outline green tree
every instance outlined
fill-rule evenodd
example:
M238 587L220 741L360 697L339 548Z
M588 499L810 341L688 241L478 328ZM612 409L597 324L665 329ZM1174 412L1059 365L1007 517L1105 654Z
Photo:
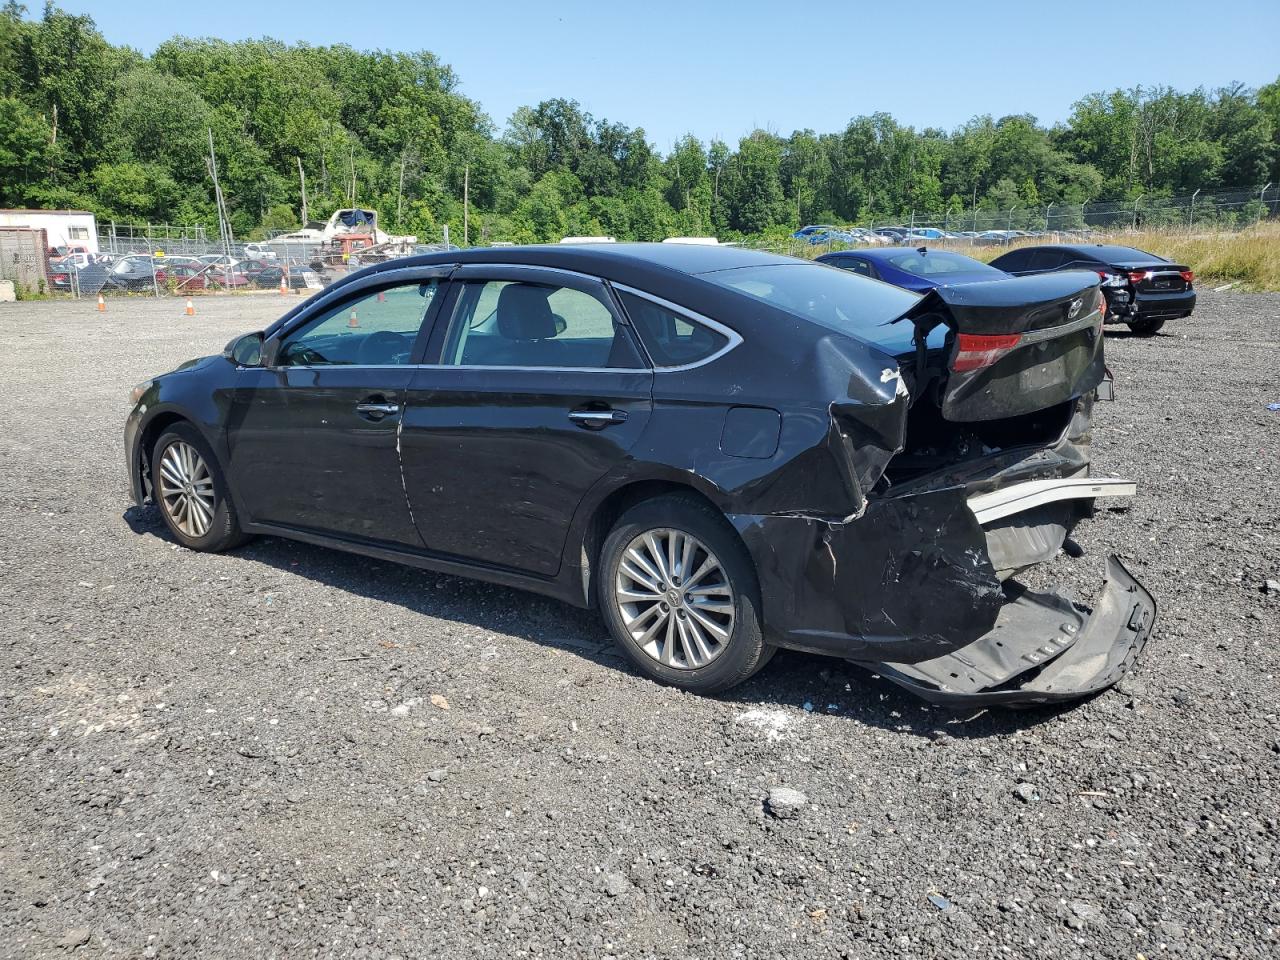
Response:
M48 159L51 132L47 124L20 101L12 97L0 97L0 205L20 205L27 202L31 189L41 184L48 172Z

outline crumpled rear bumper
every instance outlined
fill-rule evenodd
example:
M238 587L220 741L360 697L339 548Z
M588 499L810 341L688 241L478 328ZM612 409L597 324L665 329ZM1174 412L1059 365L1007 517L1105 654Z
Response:
M1106 583L1092 611L1061 595L1022 590L1001 608L995 627L980 639L950 654L919 663L862 664L930 702L945 705L1023 705L1042 704L1085 697L1112 686L1132 666L1151 634L1156 612L1155 600L1114 555L1108 558Z

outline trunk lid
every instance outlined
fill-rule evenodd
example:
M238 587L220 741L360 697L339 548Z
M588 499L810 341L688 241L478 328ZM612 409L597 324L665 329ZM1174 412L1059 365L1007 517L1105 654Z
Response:
M905 367L914 369L912 393L915 397L933 392L944 420L955 422L989 421L1021 416L1061 404L1092 391L1104 378L1102 335L1102 298L1096 273L1073 271L934 288L893 323L912 322L914 350L898 357ZM941 348L936 347L939 327L946 331Z
M1116 264L1116 267L1127 275L1134 289L1141 293L1161 293L1184 292L1189 288L1190 284L1186 278L1190 273L1189 268L1180 264L1162 262L1137 262Z

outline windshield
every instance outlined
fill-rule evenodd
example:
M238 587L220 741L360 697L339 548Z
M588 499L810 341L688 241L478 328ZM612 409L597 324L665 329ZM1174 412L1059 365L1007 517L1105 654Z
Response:
M917 295L893 286L839 269L818 264L797 263L741 267L700 274L705 280L737 291L842 333L863 334L900 316L919 299Z
M947 274L981 272L999 273L999 271L971 258L958 254L935 251L927 251L923 254L915 250L891 255L889 260L895 267L921 277L931 277Z

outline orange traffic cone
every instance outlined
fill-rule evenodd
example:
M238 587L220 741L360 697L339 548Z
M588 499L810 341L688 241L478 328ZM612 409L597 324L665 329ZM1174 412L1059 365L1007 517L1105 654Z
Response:
M360 326L357 318L357 313L355 308L353 308L350 313L347 328L357 328Z
M282 273L280 284L279 291L281 295L288 295L288 290L284 276Z
M195 316L196 312L192 300L189 296L186 301L185 314L187 316Z
M377 302L385 302L386 300L385 294L383 291L379 291L377 295Z
M103 296L100 292L97 299L97 310L100 312L105 312L106 308L105 301Z

